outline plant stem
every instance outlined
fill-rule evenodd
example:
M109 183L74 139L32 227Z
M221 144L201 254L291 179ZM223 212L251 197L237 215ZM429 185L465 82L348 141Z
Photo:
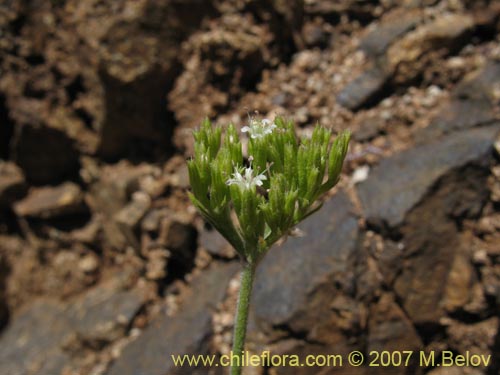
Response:
M243 353L245 341L250 301L254 276L256 267L256 262L245 262L241 275L241 283L237 308L234 327L234 332L231 365L231 375L240 375L242 370L242 365ZM236 362L234 357L239 357Z

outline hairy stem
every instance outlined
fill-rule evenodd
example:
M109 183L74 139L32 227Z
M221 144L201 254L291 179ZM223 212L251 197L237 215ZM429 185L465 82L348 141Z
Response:
M231 375L240 375L242 371L242 361L245 341L250 301L254 276L256 267L256 262L245 262L241 275L241 283L237 308L234 327L234 334L231 361Z

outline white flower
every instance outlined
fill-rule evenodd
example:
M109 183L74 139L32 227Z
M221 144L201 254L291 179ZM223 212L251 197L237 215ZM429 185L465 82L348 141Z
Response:
M256 176L253 176L253 170L250 165L250 167L244 168L244 172L243 176L235 166L235 171L232 176L233 178L228 179L226 183L228 186L233 184L237 185L242 189L249 189L255 186L263 186L263 181L268 179L264 174L260 174Z
M272 133L277 126L272 122L268 119L262 119L261 121L251 118L249 126L246 126L241 129L242 132L249 132L251 139L261 138L267 135Z

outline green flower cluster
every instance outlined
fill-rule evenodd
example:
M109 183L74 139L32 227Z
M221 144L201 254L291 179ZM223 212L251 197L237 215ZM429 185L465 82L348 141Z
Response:
M229 125L223 135L221 127L213 127L209 120L205 120L200 129L194 132L195 144L195 154L193 159L187 162L192 190L189 197L205 219L222 234L248 263L256 264L273 244L302 220L320 208L318 198L334 186L338 181L350 138L350 132L343 132L331 142L332 135L330 130L318 125L314 130L310 139L306 138L299 140L296 136L293 122L277 117L274 121L251 119L250 125L241 130L249 133L248 146L248 157L244 158L240 139L238 133L233 125Z

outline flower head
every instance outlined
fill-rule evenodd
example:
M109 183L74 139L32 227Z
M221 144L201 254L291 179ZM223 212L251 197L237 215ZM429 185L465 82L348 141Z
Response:
M242 175L235 166L235 172L232 174L233 178L228 179L226 183L228 185L232 185L234 184L238 186L242 189L250 189L255 186L263 186L263 181L268 179L264 174L260 174L255 176L253 174L254 172L250 165L250 167L244 168L244 174Z
M348 132L343 133L332 140L332 131L317 124L310 137L297 138L294 123L278 117L273 120L251 117L248 125L241 130L250 136L244 154L240 135L231 123L223 133L221 127L214 127L207 119L193 134L195 139L194 158L188 161L188 168L192 189L188 196L205 219L224 236L245 260L252 262L261 258L269 248L301 221L320 208L318 199L332 188L339 180L343 161L346 155L350 136Z
M251 139L262 138L267 135L272 133L277 126L274 122L271 122L271 120L267 119L258 120L251 117L249 126L246 126L241 129L242 132L249 132Z

